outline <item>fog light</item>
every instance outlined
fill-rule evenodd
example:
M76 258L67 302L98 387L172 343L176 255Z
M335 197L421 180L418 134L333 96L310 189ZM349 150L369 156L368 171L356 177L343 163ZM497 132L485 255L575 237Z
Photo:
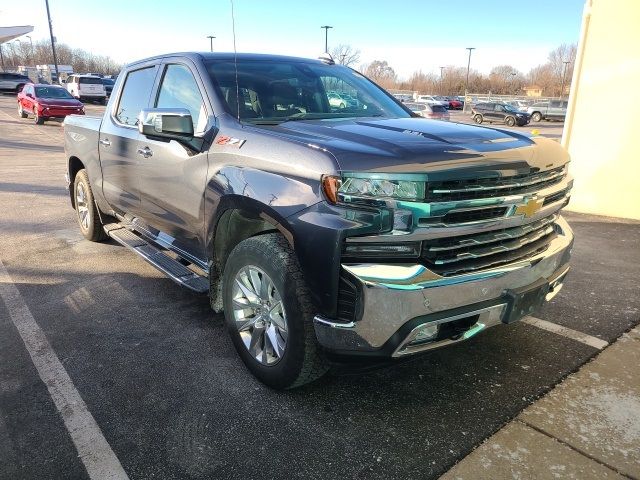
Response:
M414 331L414 335L413 339L408 343L412 344L417 344L426 342L432 340L437 337L439 329L439 324L433 324L431 325L423 325Z

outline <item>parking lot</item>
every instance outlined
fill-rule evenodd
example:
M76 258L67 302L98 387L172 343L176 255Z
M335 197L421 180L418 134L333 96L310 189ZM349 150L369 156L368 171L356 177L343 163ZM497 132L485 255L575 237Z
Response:
M600 351L603 345L640 323L640 223L567 213L576 235L572 270L560 294L536 316L548 323L523 322L494 328L468 341L388 368L365 372L339 371L301 389L279 393L263 386L246 371L224 329L222 319L211 311L207 299L181 289L134 254L114 242L90 243L81 237L64 183L65 162L61 124L49 122L40 127L18 117L14 97L0 96L0 298L0 478L89 479L63 421L67 412L59 412L49 393L57 384L44 384L25 345L24 333L16 327L27 318L35 320L113 453L131 479L247 478L436 478L541 395ZM543 122L516 129L560 139L563 124ZM472 123L469 115L452 111L452 119ZM87 114L100 114L104 107L87 105Z

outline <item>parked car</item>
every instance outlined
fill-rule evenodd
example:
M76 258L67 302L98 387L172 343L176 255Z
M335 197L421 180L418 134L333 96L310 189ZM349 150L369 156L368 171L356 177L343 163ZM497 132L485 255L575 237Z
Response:
M352 100L347 96L343 94L335 92L328 92L328 98L330 106L342 109L354 106Z
M443 102L439 100L434 96L430 95L419 95L416 100L416 102L421 103L427 103L431 105L440 105L446 108L448 105L448 101L446 104Z
M542 120L555 120L564 121L566 116L568 101L552 100L553 101L538 102L528 107L527 112L531 117L532 120L538 122Z
M31 79L27 76L21 74L8 72L0 72L0 92L10 92L17 93L21 91L25 84L33 83Z
M46 120L55 119L63 119L67 116L72 114L81 115L85 114L83 104L66 91L62 86L38 84L27 84L17 96L18 108L18 113L21 118L25 118L32 116L35 124L43 124Z
M408 103L403 104L412 111L423 117L432 119L450 121L450 115L446 108L440 105L430 105L426 103Z
M525 101L521 100L512 100L504 102L505 103L512 106L518 110L522 112L526 112L529 106L529 103Z
M93 100L105 105L107 95L105 87L100 77L74 74L67 79L66 88L71 95L80 100Z
M104 86L107 96L110 96L112 92L114 84L115 84L115 80L108 78L104 78L104 76L101 80Z
M449 104L449 109L454 110L461 110L463 107L464 103L457 98L455 97L445 97L447 100Z
M518 111L515 107L504 103L494 102L480 102L472 107L471 115L476 124L481 124L486 121L490 123L503 123L509 126L523 126L529 124L530 118L527 113Z
M333 362L355 357L374 362L396 360L467 339L490 327L513 322L533 313L559 291L568 269L574 234L559 213L569 199L572 180L567 171L569 155L557 141L471 125L425 121L416 117L367 78L326 58L322 61L268 55L213 53L183 53L151 57L126 66L102 117L71 115L63 125L70 199L82 235L93 242L113 238L185 288L207 295L214 310L224 312L225 324L239 356L255 377L274 388L294 388L322 376ZM347 84L362 102L362 107L338 110L330 106L324 84ZM86 257L88 276L94 261ZM142 289L132 295L154 294ZM520 347L509 343L504 351Z

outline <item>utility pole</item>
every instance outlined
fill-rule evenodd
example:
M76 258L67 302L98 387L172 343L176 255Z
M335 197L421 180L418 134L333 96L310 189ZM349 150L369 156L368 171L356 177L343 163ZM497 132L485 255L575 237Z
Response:
M213 52L213 39L214 39L217 37L210 35L206 37L210 39L210 51Z
M565 78L567 70L568 65L572 62L569 61L563 61L563 72L561 86L560 94L560 98L562 98L564 95L564 90Z
M325 29L325 53L328 53L328 30L334 27L327 25L324 26L321 26L321 29Z
M440 68L440 93L441 95L444 93L443 82L443 72L445 68L444 66L440 66L439 68Z
M59 83L60 81L58 69L58 65L55 47L55 42L52 29L52 25L49 6L48 0L45 0L46 7L49 26L50 36L51 43L55 70L57 82Z
M465 87L465 100L464 105L466 109L467 104L468 86L470 67L470 62L472 50L476 49L474 48L476 47L469 47L465 48L469 51L468 58L468 62L466 78Z

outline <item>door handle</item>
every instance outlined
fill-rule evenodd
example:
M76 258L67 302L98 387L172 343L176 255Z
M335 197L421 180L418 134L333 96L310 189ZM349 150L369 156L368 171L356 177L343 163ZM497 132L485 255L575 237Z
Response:
M139 148L137 149L137 153L145 158L148 158L152 156L153 155L153 151L148 147L143 147L145 148Z
M111 144L111 142L107 139L102 139L98 142L105 147L109 147Z

